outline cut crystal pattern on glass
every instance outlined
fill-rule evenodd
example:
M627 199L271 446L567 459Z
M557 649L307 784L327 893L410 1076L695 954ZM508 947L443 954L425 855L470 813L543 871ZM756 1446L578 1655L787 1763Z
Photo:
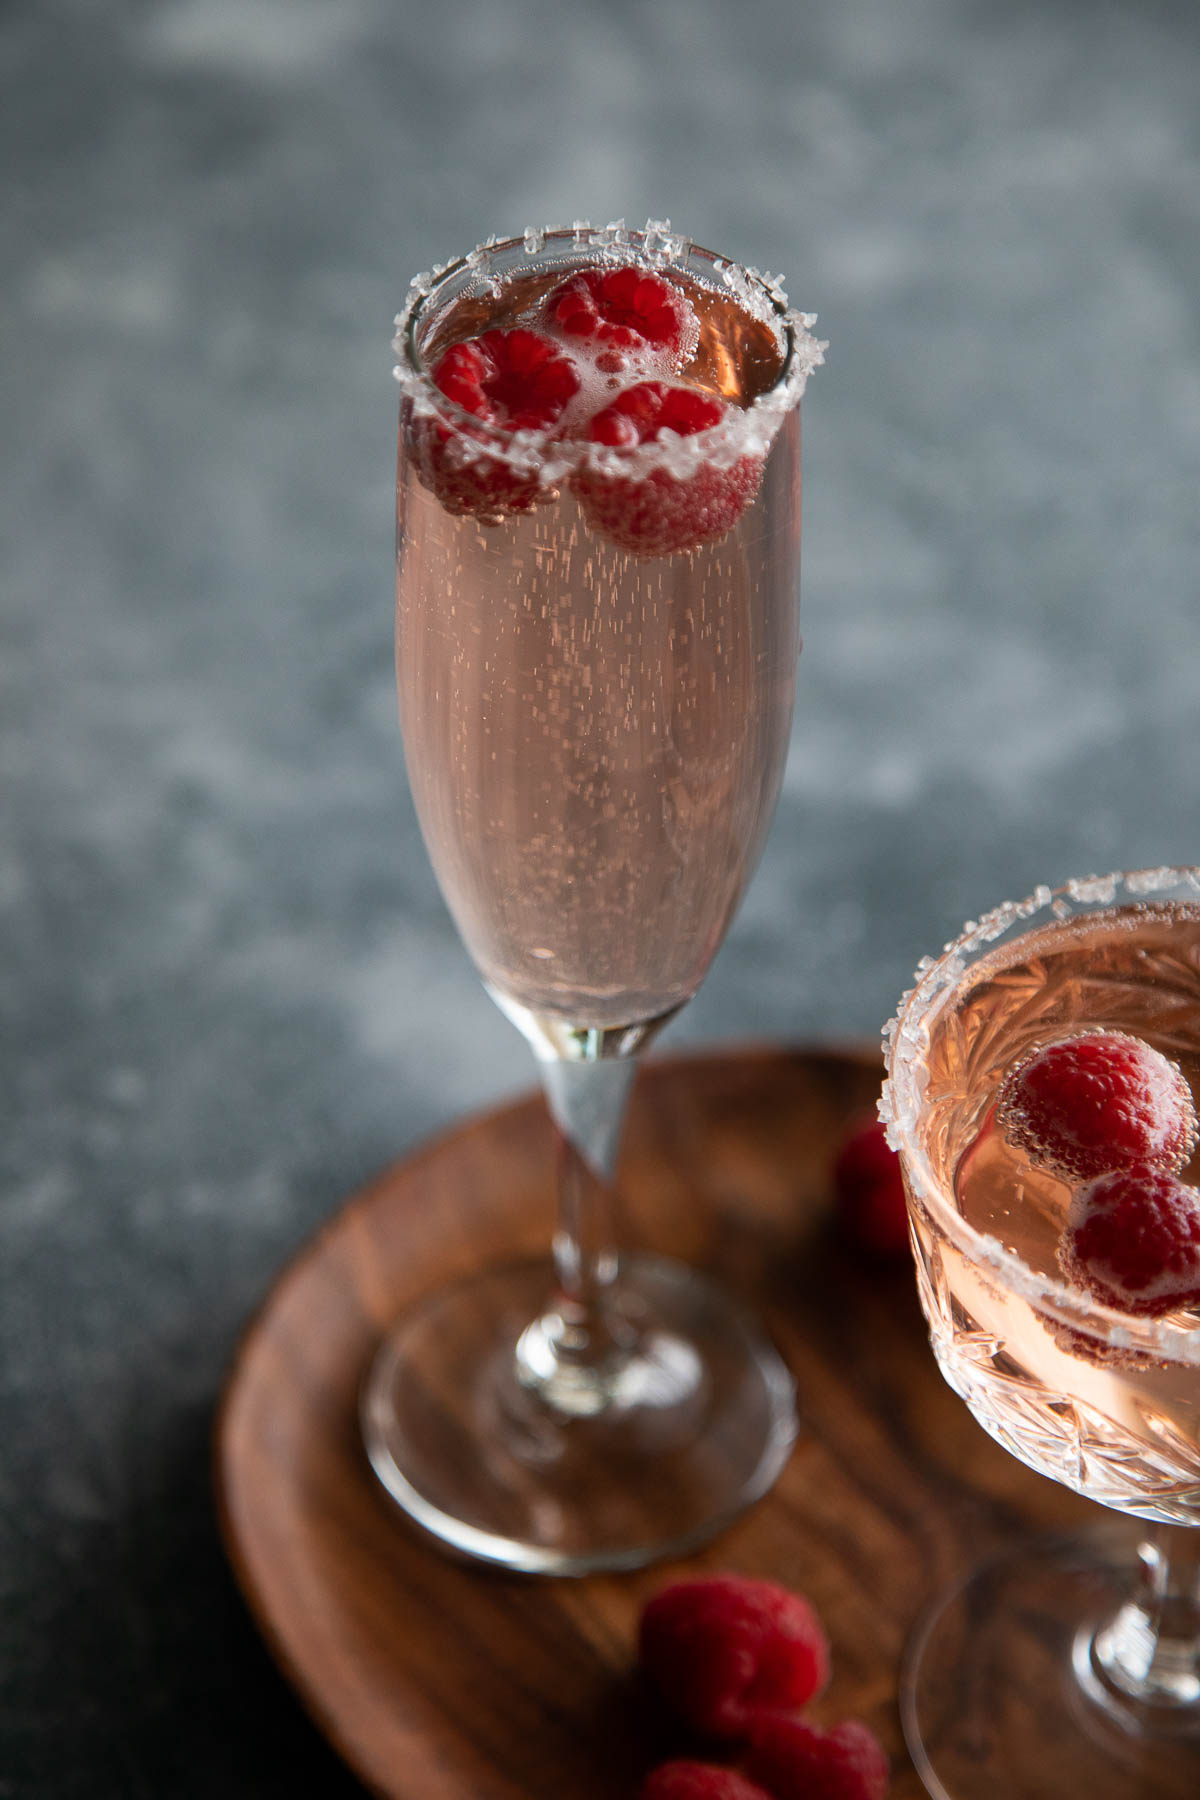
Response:
M940 1371L991 1437L1034 1470L1104 1505L1149 1518L1186 1525L1200 1523L1200 1447L1167 1418L1145 1405L1132 1409L1144 1428L1135 1432L1096 1405L1053 1386L1025 1368L1007 1340L975 1319L951 1286L946 1264L956 1253L918 1228L915 1234L918 1291ZM1111 1381L1129 1381L1118 1373Z
M900 1711L912 1759L930 1793L955 1800L1007 1800L1016 1793L1077 1792L1098 1800L1193 1800L1200 1787L1200 1311L1184 1305L1152 1318L1103 1304L1061 1253L1074 1190L1071 1176L998 1118L997 1094L1022 1056L1051 1042L1094 1030L1130 1033L1177 1063L1196 1097L1200 1084L1200 870L1163 868L1078 880L983 916L937 959L925 959L885 1034L889 1071L879 1111L902 1164L909 1201L919 1294L940 1371L986 1432L1023 1464L1104 1506L1151 1523L1110 1547L1102 1530L988 1560L933 1605L918 1628L901 1678ZM1200 1186L1200 1158L1193 1156L1182 1177Z

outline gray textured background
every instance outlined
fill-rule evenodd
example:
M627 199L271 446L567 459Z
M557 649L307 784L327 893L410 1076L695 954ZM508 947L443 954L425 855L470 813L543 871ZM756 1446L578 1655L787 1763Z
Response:
M223 1568L210 1515L206 1440L216 1388L240 1324L281 1260L346 1192L434 1128L527 1082L523 1049L474 983L426 864L404 783L390 672L391 315L413 271L524 224L668 216L698 241L784 272L833 345L806 403L805 638L793 755L768 857L709 983L671 1040L873 1035L921 953L983 906L1091 868L1197 858L1200 482L1200 8L1069 0L644 0L457 0L421 7L378 0L10 0L0 13L3 391L0 921L4 1056L0 1134L0 1796L39 1800L355 1793L268 1665Z

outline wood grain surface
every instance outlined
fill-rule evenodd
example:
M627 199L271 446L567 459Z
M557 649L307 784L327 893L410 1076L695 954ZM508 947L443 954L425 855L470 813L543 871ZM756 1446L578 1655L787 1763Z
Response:
M820 1610L833 1644L834 1679L811 1713L818 1723L864 1718L894 1758L893 1800L912 1800L924 1792L904 1753L895 1703L899 1660L912 1623L932 1593L981 1552L1031 1529L1088 1521L1095 1509L1024 1469L988 1439L935 1371L908 1264L868 1264L840 1239L831 1215L830 1165L847 1128L873 1110L881 1075L877 1056L851 1051L753 1050L648 1063L634 1093L621 1173L629 1239L713 1269L765 1317L798 1382L802 1437L775 1491L700 1555L635 1574L568 1581L511 1576L456 1563L420 1535L387 1500L364 1460L356 1418L358 1386L382 1332L407 1302L463 1273L545 1249L553 1220L553 1147L544 1105L535 1096L470 1123L391 1169L343 1208L285 1270L244 1338L225 1393L216 1438L218 1502L228 1551L261 1630L317 1722L372 1793L399 1800L631 1800L655 1761L698 1749L660 1715L634 1669L635 1620L646 1597L685 1568L771 1576L805 1592Z

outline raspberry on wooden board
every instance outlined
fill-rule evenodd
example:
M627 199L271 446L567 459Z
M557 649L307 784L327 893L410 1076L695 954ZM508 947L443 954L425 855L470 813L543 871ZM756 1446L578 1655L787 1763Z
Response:
M777 1800L883 1800L889 1781L889 1762L873 1733L863 1724L852 1720L824 1732L793 1716L781 1715L762 1720L755 1728L746 1767L747 1773Z
M673 1583L653 1598L643 1611L639 1637L641 1661L674 1711L697 1730L713 1737L735 1738L744 1734L760 1710L803 1706L823 1688L829 1675L829 1644L814 1610L805 1598L774 1582L725 1574Z
M768 1793L738 1770L708 1763L688 1760L677 1760L659 1766L646 1779L640 1791L640 1800L773 1800Z
M907 1257L909 1248L908 1213L899 1156L888 1145L883 1126L878 1120L871 1120L852 1132L844 1142L833 1166L832 1181L839 1222L845 1235L857 1247L878 1258Z

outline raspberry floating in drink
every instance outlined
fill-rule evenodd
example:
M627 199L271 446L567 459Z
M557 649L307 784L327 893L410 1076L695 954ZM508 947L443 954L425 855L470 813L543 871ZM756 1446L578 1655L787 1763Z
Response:
M735 1738L744 1734L762 1711L802 1707L824 1687L829 1675L829 1645L814 1610L802 1596L774 1582L727 1575L686 1580L665 1588L646 1605L639 1630L641 1661L674 1711L695 1729L713 1737Z
M539 233L481 248L462 260L459 303L442 318L429 343L416 344L413 327L430 286L446 278L418 277L397 341L407 393L402 449L418 480L451 517L499 528L544 508L563 544L595 537L598 549L664 559L718 544L756 506L762 540L771 543L775 518L798 505L797 400L823 349L809 335L810 318L789 311L775 281L741 270L655 225L637 234L616 227ZM597 576L611 586L625 579L609 554ZM773 498L762 492L767 464L778 470ZM712 577L728 587L731 572L713 568ZM546 554L526 543L517 557ZM535 252L549 268L530 267ZM697 584L710 572L696 565Z
M1188 1084L1178 1066L1141 1039L1120 1031L1094 1030L1045 1044L1015 1065L1004 1078L996 1103L996 1124L1010 1142L1066 1179L1088 1180L1112 1169L1144 1163L1173 1172L1184 1166L1196 1143L1198 1123Z
M643 556L659 556L697 548L728 533L758 492L764 466L758 456L741 456L727 464L701 456L687 472L657 465L647 470L584 466L573 478L573 489L591 526L621 547ZM723 401L690 388L646 380L626 390L591 419L587 434L593 443L624 451L658 441L668 432L683 440L717 426L728 413Z
M641 1789L640 1800L773 1800L765 1790L735 1769L691 1760L677 1760L661 1765L648 1776Z
M669 385L656 381L646 381L629 388L591 419L588 430L589 440L615 448L632 448L658 437L668 429L679 436L692 435L719 423L726 411L722 401L691 388Z
M447 348L430 371L433 384L441 393L483 425L507 432L543 432L556 426L581 384L572 362L545 336L527 329L493 330ZM434 416L418 420L414 458L421 477L449 513L485 515L527 511L539 498L538 474L478 450L471 438Z
M889 1762L873 1733L865 1725L851 1720L824 1732L795 1717L780 1716L763 1720L755 1729L746 1766L748 1774L777 1800L883 1800L889 1781Z
M552 294L547 304L547 320L565 335L603 349L638 350L648 346L668 353L677 368L693 353L700 332L694 309L680 290L660 276L632 265L611 269L589 269L571 278Z
M577 370L549 339L531 330L515 329L510 331L492 330L475 339L452 346L441 356L433 372L433 381L440 390L474 416L511 431L540 430L557 423L580 384Z
M1060 1263L1068 1279L1116 1310L1157 1318L1179 1308L1200 1306L1200 1193L1169 1171L1144 1163L1125 1169L1109 1171L1078 1190L1073 1197L1059 1252Z

